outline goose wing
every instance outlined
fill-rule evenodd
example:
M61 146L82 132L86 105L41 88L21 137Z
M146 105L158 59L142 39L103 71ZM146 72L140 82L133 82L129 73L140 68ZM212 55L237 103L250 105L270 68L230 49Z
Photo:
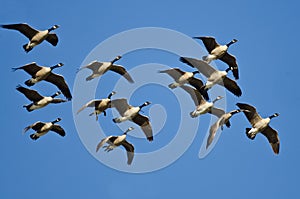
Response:
M26 88L21 86L17 86L16 90L17 90L23 94L31 101L36 102L42 99L43 99L43 95L42 97L37 91Z
M159 71L159 73L165 73L172 77L175 81L179 79L183 74L184 76L184 72L178 68L174 68L170 69Z
M39 66L34 62L29 64L28 64L21 67L16 68L12 68L13 70L14 71L22 69L26 72L32 76L36 76L34 75L41 69L43 68Z
M33 36L37 34L38 32L38 31L28 25L29 24L23 23L19 23L21 24L15 24L1 25L2 28L17 30L18 31L24 35L29 39L31 40Z
M214 107L212 107L209 112L210 113L218 117L219 118L223 117L221 116L225 114L225 111L221 109Z
M227 52L220 58L219 59L221 60L227 64L229 64L227 65L233 68L232 73L233 71L233 77L234 75L235 79L239 79L239 74L237 62L235 57Z
M227 77L225 77L224 76L223 81L224 82L218 83L223 86L229 91L235 95L239 97L243 94L242 93L241 89L235 81Z
M183 85L179 87L181 88L187 92L191 97L194 102L195 106L197 106L205 101L199 91L193 88L188 86Z
M241 109L248 110L251 112L247 112L243 111L243 112L247 118L248 120L251 124L253 126L258 122L263 119L261 117L258 113L257 114L256 108L248 104L240 103L235 104Z
M45 124L45 123L38 121L39 122L35 122L35 123L24 128L23 134L24 133L28 131L28 130L32 128L33 130L37 131L41 129Z
M99 149L106 143L107 143L112 136L109 136L101 140L98 144L96 148L96 152L98 152Z
M199 71L200 72L208 78L212 75L211 74L215 72L217 70L215 69L207 63L204 61L192 58L182 57L180 57L180 61L187 64L188 65L192 67L194 67L198 69Z
M60 125L54 124L51 129L51 131L52 131L58 134L63 137L66 135L65 131L64 130Z
M77 112L77 114L83 110L88 107L95 107L96 102L99 102L100 104L101 100L92 100L90 101L81 107Z
M130 143L125 140L122 142L122 145L125 149L127 152L127 164L130 165L132 163L134 155L134 146Z
M72 98L72 96L69 88L63 76L56 74L55 74L51 72L46 78L45 81L49 82L57 86L61 91L65 97L69 100L73 99Z
M67 101L67 100L57 98L53 98L55 99L52 99L51 103L57 104L58 103L68 102Z
M280 142L277 131L272 128L268 125L261 133L265 136L266 136L275 154L279 154Z
M127 99L123 98L119 99L116 99L111 101L111 107L112 107L116 108L119 113L119 114L123 116L124 114L131 106L128 104Z
M208 135L207 141L206 148L208 148L212 142L215 136L217 131L221 125L220 125L222 118L219 118L210 128L209 133L209 137Z
M132 121L141 127L148 140L149 141L153 141L153 133L151 125L148 117L145 116L140 114L137 114L136 116L132 118Z
M47 37L46 36L46 41L47 41L54 46L56 46L58 42L58 38L56 34L54 33L49 33Z
M190 78L189 77L188 83L189 81L189 84L196 88L201 94L204 98L204 99L209 100L209 96L207 90L202 89L203 87L203 82L201 80L194 77Z
M104 64L102 62L94 61L89 64L80 68L79 70L81 70L87 68L93 71L93 73L97 73L99 68Z
M110 70L115 72L121 75L131 83L135 83L134 82L132 78L123 66L119 65L112 65L110 68Z
M220 45L216 42L215 38L207 36L205 37L195 37L193 38L202 40L203 43L208 52L211 53L211 51L217 47L218 46Z

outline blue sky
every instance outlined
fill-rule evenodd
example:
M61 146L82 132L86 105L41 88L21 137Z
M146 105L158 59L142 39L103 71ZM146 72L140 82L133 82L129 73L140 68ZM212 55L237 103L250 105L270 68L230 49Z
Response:
M41 4L36 1L10 1L1 2L0 24L25 22L39 29L45 29L55 24L62 26L55 31L60 39L57 47L53 47L45 42L26 55L21 46L28 41L21 34L8 30L0 30L2 77L2 136L0 148L2 159L0 169L0 198L52 198L56 197L81 198L101 197L106 198L120 198L119 194L134 198L172 197L177 198L187 197L232 198L275 198L298 197L299 166L298 153L297 113L300 99L296 86L299 69L295 63L297 56L297 37L300 32L298 23L299 15L297 1L212 1L162 1L108 1L63 2L54 0L50 3ZM236 115L231 119L232 127L224 130L218 142L209 155L202 159L198 157L199 149L209 127L210 115L201 116L197 133L190 146L179 159L163 169L147 173L137 174L122 172L108 167L97 160L82 143L76 128L72 111L72 102L51 106L29 113L21 106L30 102L14 89L30 77L23 71L11 72L11 68L20 66L34 61L41 65L54 65L60 62L65 64L62 68L56 69L56 73L63 74L71 89L73 89L76 75L87 73L75 73L93 49L103 41L120 32L143 27L157 27L171 29L191 37L205 35L215 36L220 43L225 43L236 37L239 41L230 47L230 53L236 56L240 69L240 79L237 83L242 87L243 94L239 99L226 91L226 110L236 109L236 102L245 102L256 106L260 114L265 117L277 112L281 115L270 122L271 126L278 131L281 142L280 155L274 155L267 141L262 135L258 135L254 141L248 139L245 134L245 127L251 127L243 115ZM154 85L147 85L138 89L130 101L134 105L139 105L147 100L152 101L154 108L164 106L167 116L166 124L150 144L144 140L129 135L128 140L134 143L137 152L149 152L159 149L169 143L174 136L181 112L176 105L176 101L172 101L173 91ZM118 63L130 69L143 64L156 63L189 71L193 69L179 62L178 55L151 49L128 52ZM67 136L63 138L51 133L34 142L29 137L29 133L21 135L24 127L37 121L50 121L58 117L62 118L60 124L66 130ZM100 82L96 91L96 98L106 97L119 76L109 72ZM114 114L110 112L107 117L100 116L100 125L107 135L120 134L121 130L110 121ZM57 91L55 86L42 82L32 88L47 96ZM125 164L124 150L118 150L114 152L120 154L120 164ZM227 66L217 60L214 64L222 70ZM100 57L107 61L113 58L104 52ZM152 110L150 105L143 110L148 116ZM172 79L165 75L165 81L171 83ZM193 104L190 102L188 112L193 110ZM153 123L158 124L160 119L153 118ZM133 164L139 164L139 159L135 158Z

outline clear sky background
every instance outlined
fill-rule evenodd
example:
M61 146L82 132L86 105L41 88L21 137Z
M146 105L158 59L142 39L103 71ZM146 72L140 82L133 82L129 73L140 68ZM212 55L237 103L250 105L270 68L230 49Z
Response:
M2 135L0 147L2 161L0 165L0 198L117 198L121 197L142 198L186 198L190 197L205 198L299 198L299 135L296 131L300 97L297 87L299 68L295 62L298 57L299 15L299 3L295 1L257 1L106 1L64 2L54 0L50 2L8 0L1 2L0 23L4 24L25 22L38 29L46 29L57 23L62 27L54 31L59 35L58 47L53 47L45 42L26 55L21 46L28 41L25 37L15 31L0 29L2 102ZM54 72L63 74L72 90L77 70L91 50L104 40L115 34L134 28L159 27L173 29L191 37L195 36L208 35L216 37L219 43L226 43L234 38L240 40L230 48L230 53L236 56L240 69L240 78L238 82L244 93L239 99L227 92L227 110L235 109L236 102L245 102L256 106L260 114L265 117L277 112L281 115L270 122L271 126L278 131L281 142L280 155L274 155L266 139L260 133L253 142L245 136L245 128L251 126L243 115L236 115L231 119L232 127L224 130L217 144L211 153L203 159L198 158L199 149L208 127L205 121L209 121L210 116L202 116L199 130L191 146L177 161L165 168L157 171L143 174L124 173L105 166L92 156L82 143L75 127L72 111L72 102L51 106L29 113L21 106L30 102L14 88L30 77L24 71L11 72L11 67L18 67L34 61L41 65L54 65L60 62L66 64ZM129 69L140 64L159 63L192 71L193 69L179 62L178 57L162 52L147 50L129 54L118 62ZM29 137L29 133L21 135L24 127L37 121L51 121L60 116L63 120L59 123L66 131L67 135L63 138L51 133L34 142ZM149 86L147 93L142 94L136 93L132 103L138 105L149 99L156 104L168 104L168 100L156 95L172 92L166 89L162 92L158 92L156 87ZM129 141L136 141L136 150L141 152L159 148L168 142L164 139L160 140L158 135L152 144L129 137ZM99 117L108 135L122 133L114 125L109 114L107 118ZM57 91L55 86L43 82L32 87L45 95L50 95ZM171 136L175 136L169 131L178 120L176 114L169 114L166 126L161 133L169 132ZM107 87L103 86L97 90L97 98L106 97L111 89L109 81ZM224 70L227 66L216 60L217 67ZM118 79L117 75L110 73L107 78ZM125 163L125 158L119 161L121 165ZM106 57L106 62L114 57ZM149 106L144 111L148 115Z

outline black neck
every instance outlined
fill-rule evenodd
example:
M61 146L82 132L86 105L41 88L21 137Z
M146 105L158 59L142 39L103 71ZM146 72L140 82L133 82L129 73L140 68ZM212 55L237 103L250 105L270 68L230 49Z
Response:
M113 92L109 94L107 98L110 99L111 99L111 98L113 94Z
M120 59L116 58L114 60L113 59L111 63L113 64L118 60Z
M271 119L278 116L279 114L276 113L270 116L268 117Z
M51 70L52 70L61 66L61 64L56 64L58 65L55 65L51 67L50 66Z
M60 94L56 93L51 96L53 98L54 98Z
M228 47L236 42L232 40L233 41L231 41L225 45Z
M232 67L227 68L225 71L228 73L231 69L232 71Z

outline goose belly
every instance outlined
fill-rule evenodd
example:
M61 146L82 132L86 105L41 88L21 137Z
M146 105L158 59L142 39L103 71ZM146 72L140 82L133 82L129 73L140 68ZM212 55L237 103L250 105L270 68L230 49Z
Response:
M223 56L227 50L229 48L225 45L223 46L219 46L213 50L212 50L210 54L217 56L215 57L218 58L219 58Z
M118 136L114 142L113 144L117 146L120 146L123 141L125 140L126 136L127 135L120 135L122 136Z
M267 126L270 122L270 119L268 118L264 118L266 119L263 119L256 123L253 127L253 129L257 129L257 131L263 131Z
M103 99L99 104L96 108L95 106L95 110L101 111L102 112L106 109L108 108L110 101L109 99Z
M41 31L36 34L31 40L30 42L30 46L33 47L39 44L44 40L45 40L48 35L48 30L44 30L46 31Z
M140 110L139 107L133 107L129 109L130 110L125 111L123 117L130 118L134 117L139 111Z
M34 79L36 81L40 81L44 79L50 74L51 70L51 68L45 67L44 67L36 73L34 78L31 79Z
M223 79L224 75L225 77L227 73L225 72L227 71L217 71L213 73L212 73L210 77L208 79L206 83L205 87L208 89L212 87L216 84L220 83Z
M213 105L212 103L208 102L205 103L205 104L197 106L196 110L194 110L191 114L192 117L196 117L200 115L208 113L210 109Z
M193 77L193 73L187 72L179 78L177 82L177 83L182 84L183 84L187 83L189 78Z
M102 66L98 68L97 72L100 76L101 75L108 71L111 66L111 63L107 62L105 62L101 65Z
M37 132L40 133L44 133L44 134L48 132L50 129L51 131L51 129L53 125L51 122L47 122L49 123L45 123L45 125Z

